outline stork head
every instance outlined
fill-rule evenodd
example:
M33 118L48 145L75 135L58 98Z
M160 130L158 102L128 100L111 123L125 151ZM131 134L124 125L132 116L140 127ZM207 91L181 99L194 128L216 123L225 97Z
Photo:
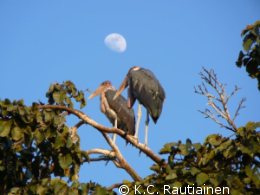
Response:
M102 82L96 90L90 95L88 99L92 99L94 97L99 95L104 92L108 89L112 87L112 85L110 81L105 81L103 82Z
M136 66L134 66L130 68L128 72L128 74L132 71L136 71L140 69L142 67Z

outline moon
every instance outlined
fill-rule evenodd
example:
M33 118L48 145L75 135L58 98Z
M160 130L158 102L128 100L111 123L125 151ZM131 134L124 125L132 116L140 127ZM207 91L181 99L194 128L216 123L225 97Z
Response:
M107 35L104 40L105 45L110 49L113 51L120 53L126 52L125 51L127 47L127 44L126 39L120 34L116 33L112 33L108 35Z

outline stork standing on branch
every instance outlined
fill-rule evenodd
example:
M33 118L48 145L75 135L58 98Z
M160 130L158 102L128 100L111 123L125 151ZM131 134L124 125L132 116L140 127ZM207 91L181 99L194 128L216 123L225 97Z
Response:
M100 94L100 106L101 112L103 112L113 125L116 128L122 129L126 133L130 135L134 135L135 133L135 117L133 109L128 107L127 102L127 101L124 97L120 95L116 100L112 98L116 95L116 90L112 85L110 81L105 81L100 84L100 86L89 96L89 100L96 96ZM115 133L113 136L113 141L115 144L116 135Z
M148 143L148 134L149 114L155 123L156 123L161 114L165 97L165 93L163 88L158 80L155 76L150 70L136 66L133 66L128 72L119 89L114 97L115 100L121 94L124 89L128 86L128 108L132 108L136 99L139 101L138 110L138 117L136 127L135 137L138 138L138 131L140 122L141 114L141 103L145 107L147 111L145 127L145 145L149 144Z

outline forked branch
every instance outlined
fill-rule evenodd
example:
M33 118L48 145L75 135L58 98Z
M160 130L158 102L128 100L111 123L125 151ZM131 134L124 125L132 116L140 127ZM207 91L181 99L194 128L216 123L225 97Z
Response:
M238 130L234 122L237 117L238 116L241 109L244 108L245 98L241 99L233 117L232 119L228 108L228 103L231 97L235 95L239 90L239 89L236 85L235 88L230 94L231 95L227 95L225 87L225 85L220 82L217 77L217 76L213 70L207 70L207 69L203 67L201 72L199 74L202 80L202 84L195 87L195 93L206 97L208 101L209 109L208 108L203 111L198 111L200 112L207 118L209 118L222 127L223 127L234 132ZM210 87L212 90L213 88L212 92L209 92L208 88L206 87Z
M139 181L141 180L141 178L135 171L127 162L122 155L118 147L117 146L111 139L107 134L108 133L115 133L120 136L128 142L135 146L137 148L144 153L149 157L155 162L158 164L163 165L166 163L148 147L143 144L138 142L134 137L130 135L126 135L124 131L120 129L116 128L109 128L102 125L98 123L92 119L84 113L78 110L70 108L65 106L57 105L38 105L39 110L40 109L53 109L66 111L69 113L74 115L78 117L81 121L73 127L72 132L76 132L77 128L84 123L84 124L88 124L90 125L102 133L107 143L111 146L112 150L115 154L116 160L112 160L117 167L125 169L130 175L134 180ZM111 151L107 150L108 151L103 150L103 152L100 148L99 153L105 155L109 153L111 156ZM87 151L90 152L94 152L92 151Z
M63 110L68 112L76 116L80 119L84 121L84 123L88 124L95 128L101 132L108 133L115 133L120 136L124 139L126 140L137 148L139 149L149 157L155 162L158 164L162 165L166 163L148 147L143 144L138 142L133 136L127 134L127 136L123 130L116 128L109 128L98 123L94 120L92 119L84 113L78 110L70 108L65 106L57 105L38 105L38 108L41 109L52 109Z

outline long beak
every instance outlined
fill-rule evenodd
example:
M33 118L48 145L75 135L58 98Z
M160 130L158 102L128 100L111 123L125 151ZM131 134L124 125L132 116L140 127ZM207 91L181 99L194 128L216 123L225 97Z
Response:
M91 99L95 97L96 96L100 95L104 89L104 87L102 86L98 87L88 98L89 99Z
M122 83L120 87L117 91L114 97L113 98L114 101L123 91L128 85L128 77L126 76Z

